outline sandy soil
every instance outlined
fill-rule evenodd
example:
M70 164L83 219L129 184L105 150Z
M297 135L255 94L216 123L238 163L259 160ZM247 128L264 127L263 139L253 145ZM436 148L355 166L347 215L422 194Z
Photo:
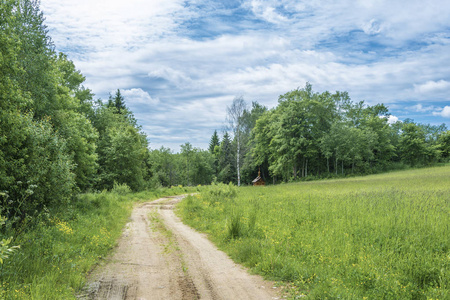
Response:
M85 299L210 299L278 299L278 289L274 287L273 283L263 280L257 276L251 275L242 267L234 263L227 255L220 251L203 235L185 225L174 215L173 208L176 203L182 200L183 196L178 196L158 199L135 208L116 249L113 254L94 270L88 279L89 283L78 298Z

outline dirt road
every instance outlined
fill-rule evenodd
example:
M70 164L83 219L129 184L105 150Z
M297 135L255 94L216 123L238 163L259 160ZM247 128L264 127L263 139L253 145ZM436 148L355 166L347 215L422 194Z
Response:
M227 255L217 249L204 235L197 232L185 225L174 215L173 208L176 203L182 200L183 196L175 196L156 200L142 205L134 209L130 221L127 225L117 247L111 257L91 274L88 285L79 299L182 299L278 299L278 292L271 282L263 281L259 276L250 275L241 267L230 260Z

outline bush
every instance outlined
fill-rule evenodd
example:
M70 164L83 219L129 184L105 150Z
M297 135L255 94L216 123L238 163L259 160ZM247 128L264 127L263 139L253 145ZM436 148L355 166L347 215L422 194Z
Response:
M242 214L238 212L234 212L231 216L231 217L227 219L227 238L230 239L235 239L240 237L244 235L244 227L241 221L242 215Z
M208 191L208 198L213 202L220 201L224 201L234 199L237 195L237 187L230 182L228 185L222 183L216 184L213 183L210 187Z
M111 192L120 195L126 195L132 192L130 187L125 183L119 184L116 182L114 182L113 188Z

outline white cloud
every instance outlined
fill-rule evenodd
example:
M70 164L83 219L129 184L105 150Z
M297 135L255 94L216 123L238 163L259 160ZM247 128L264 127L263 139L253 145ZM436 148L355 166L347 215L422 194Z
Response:
M438 116L440 116L446 118L450 118L450 106L445 106L445 107L441 109L443 110L437 112L433 112L433 115Z
M415 112L429 112L435 110L435 107L433 106L424 106L421 104L417 104L411 107Z
M373 35L380 33L382 30L382 25L376 19L372 19L368 22L363 24L362 27L363 30L366 34Z
M159 99L157 98L153 98L148 94L149 93L144 91L140 88L134 88L130 89L127 89L121 90L121 92L125 99L127 103L131 103L133 105L138 104L142 104L155 105L159 103Z
M153 77L165 79L180 88L184 87L190 84L192 84L192 80L181 71L180 70L176 70L170 67L164 66L156 66L152 68L152 69L148 74L149 77Z
M277 5L274 3L269 3L266 1L256 0L252 0L251 3L252 10L255 15L269 22L274 23L280 23L285 21L288 19L283 16L275 11L275 6L271 6L274 4Z
M390 116L379 116L380 119L387 119L388 124L393 124L399 121L399 118L393 115L388 115Z
M118 0L104 1L81 0L77 1L41 0L41 7L46 17L46 24L52 28L52 37L58 47L71 51L75 47L90 51L107 51L115 47L123 47L129 49L139 47L143 43L157 40L161 35L171 33L177 26L177 18L183 14L183 0L176 0L159 1L155 0L136 0L122 1Z
M423 94L427 94L431 93L440 92L444 91L449 92L450 88L450 82L448 81L443 80L435 81L430 80L423 84L414 84L414 88L415 92Z
M398 117L391 115L388 117L388 123L391 124L395 123L399 121Z

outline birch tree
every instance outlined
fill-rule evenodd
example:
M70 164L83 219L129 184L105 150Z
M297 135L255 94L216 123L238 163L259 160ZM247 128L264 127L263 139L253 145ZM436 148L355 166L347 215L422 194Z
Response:
M247 105L242 96L234 98L232 105L229 107L227 107L227 119L234 134L234 139L235 137L237 145L236 154L236 164L237 174L238 186L240 186L240 171L241 139L241 135L243 128L243 115L247 108Z

